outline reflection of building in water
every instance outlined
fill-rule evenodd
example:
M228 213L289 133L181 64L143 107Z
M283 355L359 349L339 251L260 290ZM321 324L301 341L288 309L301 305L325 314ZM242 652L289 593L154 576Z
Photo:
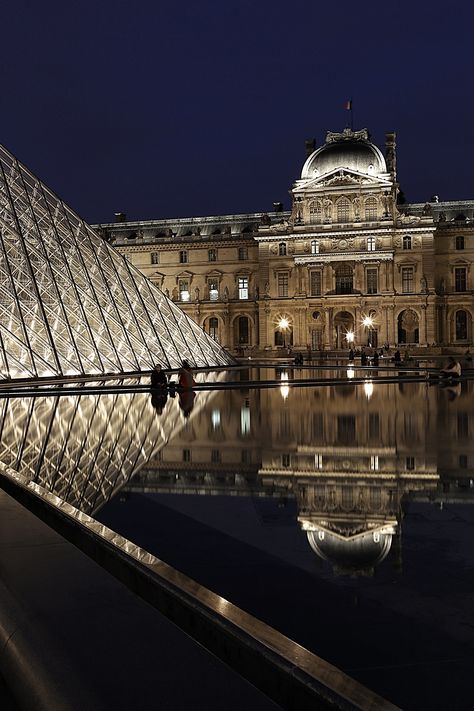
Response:
M438 480L434 444L436 421L429 415L435 402L436 392L418 384L375 385L371 388L350 385L335 388L293 389L289 399L277 410L269 405L271 434L268 440L272 446L263 450L260 474L264 485L286 489L296 497L298 504L298 521L307 534L309 543L318 556L331 562L336 570L343 572L370 571L387 556L392 544L392 536L400 534L401 502L407 491L435 488Z
M120 393L97 395L89 394L79 396L68 395L4 399L0 402L1 437L0 446L0 466L10 468L57 495L86 513L93 514L124 485L127 480L135 473L174 436L182 429L184 420L176 398L168 400L160 417L154 410L149 393ZM210 397L210 393L197 393L195 414Z

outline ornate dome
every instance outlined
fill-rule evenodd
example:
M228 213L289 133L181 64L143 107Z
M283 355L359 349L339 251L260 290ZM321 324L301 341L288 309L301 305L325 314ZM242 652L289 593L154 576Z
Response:
M336 133L328 132L325 144L310 155L303 166L301 178L308 179L319 177L337 169L345 168L369 175L376 176L387 173L386 163L381 150L369 141L369 135L366 129L355 132L346 128L342 133Z
M307 532L308 542L315 553L321 558L330 562L338 572L345 573L367 572L374 569L387 555L391 547L392 539L392 534L380 531L369 531L352 538L344 539L325 530L312 530Z

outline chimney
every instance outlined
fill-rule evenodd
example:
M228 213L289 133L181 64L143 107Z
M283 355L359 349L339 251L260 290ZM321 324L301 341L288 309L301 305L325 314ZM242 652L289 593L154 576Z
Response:
M307 158L315 151L316 147L316 142L314 138L312 139L308 139L305 141L306 155Z
M126 221L126 214L122 212L115 212L114 214L116 223L125 223Z

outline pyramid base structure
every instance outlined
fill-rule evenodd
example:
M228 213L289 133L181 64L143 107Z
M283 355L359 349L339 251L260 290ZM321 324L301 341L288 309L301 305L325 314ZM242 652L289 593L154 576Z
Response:
M177 368L185 358L195 367L222 366L233 362L231 356L124 258L103 241L86 223L4 148L0 146L0 381L31 378L118 374L148 371L159 363L164 368Z

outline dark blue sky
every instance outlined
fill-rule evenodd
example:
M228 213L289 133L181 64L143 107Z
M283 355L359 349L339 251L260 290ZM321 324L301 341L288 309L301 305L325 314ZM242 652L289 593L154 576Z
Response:
M348 117L343 104L351 96L354 103L354 128L368 127L374 141L383 147L385 131L396 130L398 143L398 172L401 185L409 201L424 201L436 192L443 199L474 198L473 160L474 152L472 35L474 24L474 7L468 2L341 2L321 4L315 0L232 0L189 2L99 0L80 2L18 0L2 8L2 107L0 140L89 222L112 222L114 211L125 211L130 220L268 210L279 199L289 206L288 192L305 159L304 140L313 136L322 143L326 130L342 130Z

